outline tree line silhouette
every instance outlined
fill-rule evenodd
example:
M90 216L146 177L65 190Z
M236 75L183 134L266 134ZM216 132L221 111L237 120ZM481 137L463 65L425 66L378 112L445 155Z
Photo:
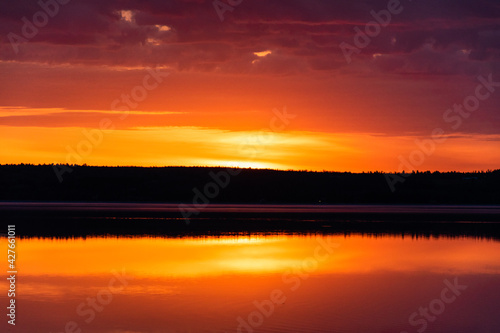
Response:
M231 176L227 185L220 188L216 196L210 198L210 203L233 203L346 204L500 204L500 170L494 170L470 172L445 172L415 171L402 183L396 185L396 191L391 191L383 172L350 173L344 172L285 171L266 169L241 169L237 175ZM104 167L80 165L70 165L73 171L65 175L63 182L59 182L54 173L54 165L50 164L39 165L20 164L16 165L0 165L0 201L55 201L192 203L196 190L203 192L205 186L215 180L209 175L223 172L228 169L224 167Z

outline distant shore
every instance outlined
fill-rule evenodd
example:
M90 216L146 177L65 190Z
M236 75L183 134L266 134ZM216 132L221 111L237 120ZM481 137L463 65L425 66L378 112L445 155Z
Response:
M388 185L386 175L382 173L353 173L233 169L210 167L160 167L156 168L71 166L71 170L60 183L54 173L54 165L0 165L0 209L3 231L8 224L15 224L21 237L80 237L116 235L174 237L260 233L332 233L345 234L356 233L374 235L383 234L430 237L483 237L500 239L500 170L486 172L466 173L415 172L409 176L392 191Z
M500 205L500 170L470 173L452 172L416 172L406 175L398 181L390 182L401 175L376 172L365 173L290 171L212 167L106 167L39 165L0 165L0 201L118 202L181 203L195 207L210 204L383 204ZM56 171L67 167L70 171L58 179Z

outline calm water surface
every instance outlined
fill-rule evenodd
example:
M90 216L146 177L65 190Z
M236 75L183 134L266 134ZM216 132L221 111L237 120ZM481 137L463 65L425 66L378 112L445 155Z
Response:
M182 238L121 237L76 239L33 238L18 239L17 324L15 329L7 327L5 318L1 326L13 332L305 332L471 332L500 332L498 309L500 302L500 242L462 237L426 239L396 236L371 237L367 236L271 235L258 235ZM0 297L1 304L6 305L7 297L3 291ZM7 249L6 238L1 238L0 247ZM8 290L7 283L2 279L0 290Z

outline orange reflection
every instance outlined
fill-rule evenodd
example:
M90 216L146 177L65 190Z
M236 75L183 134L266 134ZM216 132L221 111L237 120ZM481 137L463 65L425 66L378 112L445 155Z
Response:
M305 327L300 331L379 332L409 330L408 317L412 312L436 298L443 287L443 280L458 276L459 282L470 286L457 301L462 307L451 304L433 327L437 331L457 331L459 327L476 324L473 319L483 315L483 332L495 325L496 316L484 317L484 312L498 304L500 294L495 297L500 275L500 242L469 239L405 239L393 237L331 236L252 236L245 237L217 237L174 239L152 238L105 238L58 240L50 239L19 239L17 244L19 279L18 283L19 325L15 325L20 332L63 331L67 322L74 322L81 331L102 332L179 332L190 331L237 332L240 317L249 322L277 291L282 301L273 303L272 314L264 318L257 331L291 331L298 327ZM104 298L111 282L118 286L115 274L122 274L126 281L122 290ZM6 239L0 239L0 246L6 246ZM1 281L0 288L6 290L6 282ZM93 300L99 303L94 309L90 304Z
M111 268L125 267L129 274L148 276L168 276L179 277L212 276L227 274L268 273L283 272L291 268L314 266L314 274L331 273L363 273L379 271L391 271L408 272L417 271L461 273L500 273L500 242L478 241L471 239L406 239L386 237L378 238L374 237L352 236L348 238L341 236L254 236L245 237L191 238L179 239L149 238L101 238L66 240L42 239L25 239L18 241L23 275L38 275L81 276L108 274ZM5 245L2 239L0 246Z

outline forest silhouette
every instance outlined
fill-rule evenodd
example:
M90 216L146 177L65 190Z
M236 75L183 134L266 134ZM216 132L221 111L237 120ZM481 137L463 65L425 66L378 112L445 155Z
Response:
M192 203L195 193L203 194L208 183L219 187L216 194L206 198L210 203L309 204L500 204L500 170L495 170L472 172L414 172L395 185L392 192L387 180L388 175L381 172L358 173L340 172L285 171L265 169L229 169L222 167L122 167L68 166L72 171L64 175L63 181L59 182L54 172L54 165L0 165L0 201L59 201L104 202ZM218 185L214 175L227 174L228 170L238 174L220 179Z

